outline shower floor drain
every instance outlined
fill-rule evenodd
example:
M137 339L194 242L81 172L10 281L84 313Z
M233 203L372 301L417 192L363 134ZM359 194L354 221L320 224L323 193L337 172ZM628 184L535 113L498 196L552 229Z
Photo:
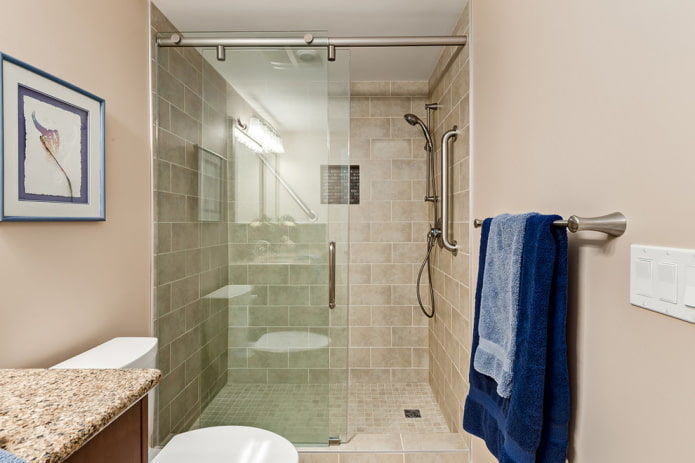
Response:
M404 409L405 417L408 418L421 418L421 414L419 409Z

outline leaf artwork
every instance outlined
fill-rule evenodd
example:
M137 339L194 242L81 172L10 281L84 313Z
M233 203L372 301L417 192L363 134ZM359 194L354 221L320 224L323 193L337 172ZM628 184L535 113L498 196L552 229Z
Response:
M53 160L64 175L68 185L71 201L73 197L73 192L71 180L58 160L56 156L60 147L60 136L58 130L48 129L41 125L37 120L35 111L33 111L31 117L36 128L40 133L40 140L47 153Z

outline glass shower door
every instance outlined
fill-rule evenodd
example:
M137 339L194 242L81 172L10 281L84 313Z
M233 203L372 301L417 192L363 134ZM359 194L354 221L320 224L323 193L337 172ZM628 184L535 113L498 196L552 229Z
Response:
M349 125L349 80L346 55L335 63L328 63L325 54L311 49L227 49L226 61L219 62L213 49L201 49L204 60L203 73L216 73L224 79L226 98L226 126L202 128L203 144L207 133L223 129L227 135L227 162L228 278L209 294L228 300L228 349L226 385L201 384L201 388L219 389L206 408L202 405L198 426L247 425L271 430L299 445L326 445L330 439L346 437L347 372L347 266L349 179L348 143ZM332 241L336 245L335 283L336 307L329 310L329 245Z

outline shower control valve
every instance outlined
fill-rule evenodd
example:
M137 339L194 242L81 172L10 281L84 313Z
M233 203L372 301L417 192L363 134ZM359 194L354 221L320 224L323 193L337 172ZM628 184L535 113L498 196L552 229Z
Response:
M432 227L429 232L429 236L436 239L437 237L438 239L441 234L441 230L438 228Z

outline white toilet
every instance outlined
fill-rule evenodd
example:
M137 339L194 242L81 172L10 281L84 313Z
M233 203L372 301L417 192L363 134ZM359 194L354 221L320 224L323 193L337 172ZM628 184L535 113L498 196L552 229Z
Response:
M218 426L195 430L179 434L173 437L168 444L153 457L156 450L150 449L150 459L152 463L298 463L298 454L296 448L286 439L272 432L257 428L241 426ZM116 368L156 368L157 339L148 337L118 337L52 367L56 369L65 368L93 369ZM151 442L154 413L154 403L153 390L150 394L149 407L149 441Z

